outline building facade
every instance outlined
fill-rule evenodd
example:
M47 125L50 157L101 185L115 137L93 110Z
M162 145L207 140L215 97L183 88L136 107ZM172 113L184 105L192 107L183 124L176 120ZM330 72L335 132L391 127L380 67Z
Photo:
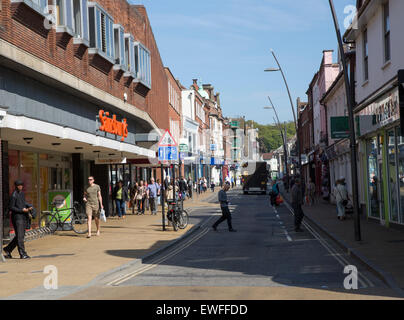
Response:
M146 169L131 165L131 161L140 158L155 158L156 152L140 143L154 143L159 137L149 140L149 133L169 128L167 78L151 28L145 8L141 6L128 4L125 0L89 2L85 0L56 2L61 6L52 7L45 1L18 1L2 0L0 12L0 103L3 114L1 125L3 203L7 203L15 180L20 179L24 181L27 200L40 211L50 209L51 199L57 194L63 195L71 207L75 200L81 200L88 176L93 175L102 188L102 193L107 214L112 211L111 192L116 181L123 180L128 185L135 180L148 179L152 173ZM39 214L32 226L38 226Z
M357 118L357 128L360 173L359 178L361 182L361 202L364 206L369 219L374 219L387 226L404 225L404 140L400 124L398 72L404 65L404 45L401 32L404 24L402 17L404 10L404 4L401 0L379 1L357 1L358 15L358 21L345 34L346 39L354 43L356 51L356 58L355 79L356 83L355 94L356 106L354 111Z

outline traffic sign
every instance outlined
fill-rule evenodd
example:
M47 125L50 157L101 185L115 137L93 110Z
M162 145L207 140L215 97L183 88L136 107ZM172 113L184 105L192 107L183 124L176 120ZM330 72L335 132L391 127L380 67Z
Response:
M177 143L171 134L169 130L166 130L166 131L161 139L159 143L159 147L177 147L178 145Z
M178 147L174 146L168 146L170 147L162 146L164 147L159 147L158 152L159 157L159 161L178 161Z
M188 144L183 144L183 143L179 145L179 150L180 152L184 152L184 153L189 151Z

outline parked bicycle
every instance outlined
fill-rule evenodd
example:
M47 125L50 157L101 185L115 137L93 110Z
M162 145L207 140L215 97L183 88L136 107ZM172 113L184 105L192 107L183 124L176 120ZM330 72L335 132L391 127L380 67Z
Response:
M188 212L181 207L183 206L179 204L179 201L171 200L173 201L168 201L168 209L167 216L168 220L172 222L173 227L175 231L178 231L178 229L184 229L188 226L189 218Z
M73 208L63 209L58 209L54 202L52 205L51 211L43 211L39 223L40 228L47 227L53 233L59 229L64 230L64 227L66 224L71 225L72 230L78 234L84 234L88 232L88 226L87 222L88 218L83 206L78 202L74 202ZM68 213L66 217L67 211Z

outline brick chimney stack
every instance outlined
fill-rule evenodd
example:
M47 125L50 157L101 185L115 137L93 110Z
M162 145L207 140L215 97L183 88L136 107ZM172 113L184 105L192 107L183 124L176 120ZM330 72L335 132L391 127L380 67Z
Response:
M192 85L197 92L199 89L199 87L197 83L198 79L193 79L193 85Z
M203 87L204 90L208 92L209 96L209 99L212 100L213 100L214 97L213 94L214 89L211 84L204 84Z

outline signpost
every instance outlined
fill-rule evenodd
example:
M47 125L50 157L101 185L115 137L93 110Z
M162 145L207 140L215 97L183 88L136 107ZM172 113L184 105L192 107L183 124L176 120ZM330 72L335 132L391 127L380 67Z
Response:
M168 129L160 141L158 147L158 158L161 165L161 178L162 184L161 193L162 217L163 231L166 231L165 218L165 210L164 187L163 189L164 183L164 169L163 164L169 162L178 161L179 157L178 152L178 145L175 140L172 136ZM174 195L175 193L175 180L174 182ZM175 173L175 166L174 171Z

